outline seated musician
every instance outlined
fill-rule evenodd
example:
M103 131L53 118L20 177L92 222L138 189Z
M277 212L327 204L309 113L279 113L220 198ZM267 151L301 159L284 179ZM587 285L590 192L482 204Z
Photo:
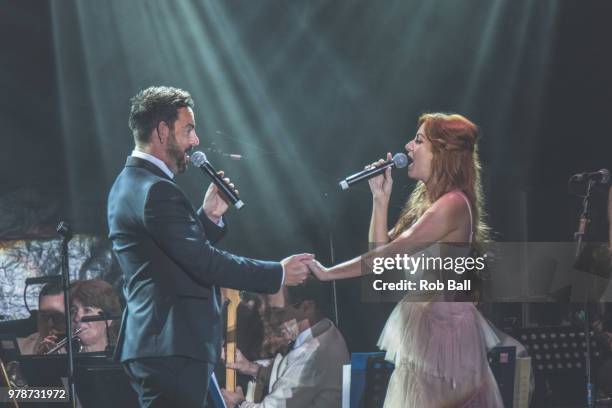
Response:
M26 338L17 338L20 353L24 355L37 354L43 354L53 347L57 341L57 336L65 333L64 297L61 285L53 283L46 283L39 293L37 323L37 331Z
M241 388L234 392L222 390L223 397L228 407L253 408L273 407L294 408L339 407L341 403L342 375L342 366L349 361L349 356L343 336L329 319L324 316L325 306L330 305L330 288L323 283L309 279L304 285L285 288L278 303L267 306L267 319L272 328L285 333L285 353L277 354L272 364L267 367L246 360L240 351L236 354L236 362L227 367L235 368L240 372L260 379L269 375L268 388L269 393L259 403L246 401Z
M96 352L105 351L107 346L116 344L118 330L119 320L110 320L90 322L82 322L81 319L85 316L103 315L109 317L121 315L121 307L119 297L114 288L107 282L100 279L93 279L91 280L75 281L71 288L71 313L73 326L73 330L81 329L78 335L82 348L80 352Z

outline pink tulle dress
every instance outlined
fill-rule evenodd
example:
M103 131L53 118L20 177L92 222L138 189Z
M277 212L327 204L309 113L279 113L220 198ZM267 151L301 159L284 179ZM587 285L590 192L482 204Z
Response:
M433 300L422 302L416 302L406 298L395 307L387 321L378 342L378 346L386 352L386 359L396 365L388 386L384 408L449 408L453 407L488 408L504 407L497 384L488 364L486 352L500 341L485 319L471 302L450 302ZM429 256L439 251L436 244L428 248ZM470 204L466 197L462 194L467 203L472 218Z

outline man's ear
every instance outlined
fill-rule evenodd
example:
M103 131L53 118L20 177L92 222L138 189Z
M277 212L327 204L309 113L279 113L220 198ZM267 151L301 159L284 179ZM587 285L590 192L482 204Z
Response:
M168 138L169 132L169 127L166 121L160 121L157 126L156 130L158 139L160 142L160 144L165 144Z

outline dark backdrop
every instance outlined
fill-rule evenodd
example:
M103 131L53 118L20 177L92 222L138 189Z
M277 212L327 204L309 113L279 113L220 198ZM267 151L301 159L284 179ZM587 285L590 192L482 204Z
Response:
M336 184L339 179L390 151L400 151L414 133L417 116L424 111L458 111L481 126L487 209L499 241L569 241L575 226L577 200L567 193L567 179L572 173L612 166L612 131L609 118L612 105L612 58L610 50L612 3L600 1L362 1L171 1L1 1L0 38L2 45L0 116L3 127L0 174L3 238L47 235L58 219L68 219L79 233L106 234L105 201L110 185L133 147L127 124L128 98L146 85L163 84L182 87L193 93L201 147L245 155L242 161L232 161L205 149L214 166L225 169L240 188L247 207L228 216L231 231L222 247L244 255L276 259L298 251L314 251L324 262L330 262L329 237L333 237L337 262L356 255L365 247L371 199L366 185L340 194ZM356 282L339 282L340 325L352 351L371 349L392 305L360 304ZM207 181L192 168L178 181L196 203L201 201ZM391 220L395 218L413 184L396 170Z

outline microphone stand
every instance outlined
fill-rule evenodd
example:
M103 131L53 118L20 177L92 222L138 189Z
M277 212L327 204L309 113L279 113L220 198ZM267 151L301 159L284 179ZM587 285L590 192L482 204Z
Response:
M333 280L332 283L333 303L334 321L337 328L339 328L339 315L338 308L337 291L336 280ZM328 235L328 241L330 257L330 265L335 265L335 252L334 241L333 226L329 226ZM323 197L328 198L329 196L326 192ZM330 220L336 218L330 217Z
M104 311L100 311L98 315L104 318L105 329L107 344L105 348L105 355L110 358L113 354L110 337L108 319L107 315Z
M74 369L74 354L72 330L72 320L70 310L70 284L69 269L68 244L72 237L72 232L70 227L66 222L62 221L57 225L57 231L62 237L61 260L62 280L64 299L66 332L68 341L67 342L68 376L68 388L69 399L71 407L76 408L76 395Z
M595 180L589 180L588 183L585 195L582 202L582 211L579 218L578 226L578 230L575 232L574 237L576 244L575 260L578 261L583 250L584 239L587 234L587 229L590 222L589 203L592 188L595 183ZM587 408L593 408L593 385L591 379L591 351L590 320L588 304L588 287L585 293L584 314L585 335L586 347L586 359L585 364L586 378Z
M331 207L327 204L325 213L326 217L325 223L327 231L326 230L328 243L327 243L329 250L329 261L332 266L336 264L335 257L334 234L334 225L332 225L332 221L336 219L332 213ZM339 310L338 305L337 284L335 280L331 282L332 284L332 289L333 311L334 322L337 328L339 328ZM325 191L321 191L322 196L327 200L331 199L330 198L330 193Z
M107 341L107 345L105 348L105 353L107 357L112 357L112 349L110 337L108 320L106 318L104 321L105 325L106 337ZM101 312L101 316L105 317L105 313Z

